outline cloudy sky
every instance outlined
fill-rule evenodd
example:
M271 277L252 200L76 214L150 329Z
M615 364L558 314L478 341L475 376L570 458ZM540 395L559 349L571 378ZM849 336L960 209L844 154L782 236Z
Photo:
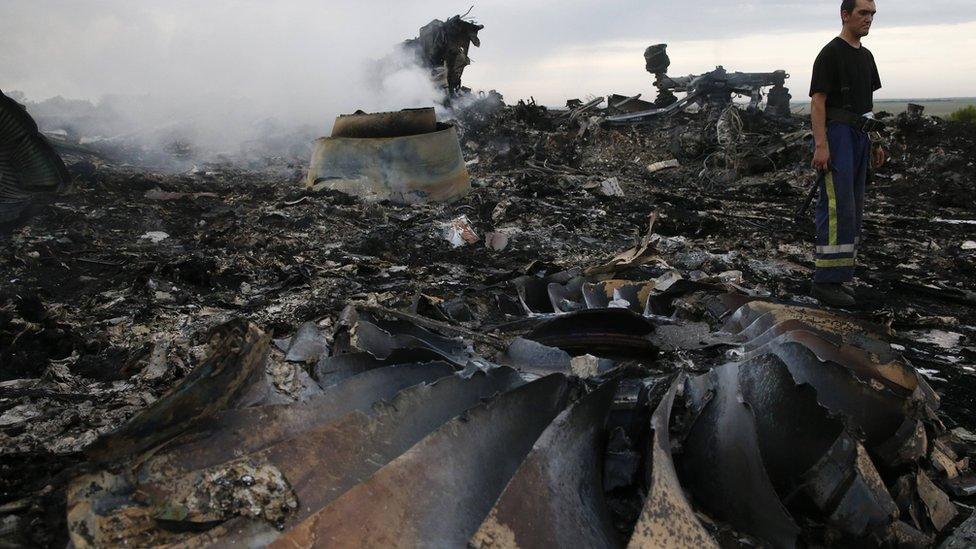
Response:
M269 106L320 106L323 114L378 102L360 87L365 60L386 55L391 44L412 36L428 20L465 12L472 2L383 0L0 0L0 90L21 90L34 100L56 95L96 99L106 94L232 95L261 99ZM720 64L731 70L756 71L784 68L792 75L789 85L798 101L806 98L810 65L818 50L839 31L838 0L675 1L671 0L493 0L476 3L472 14L484 26L481 49L473 50L474 64L465 75L472 88L497 89L510 101L530 96L556 106L568 98L611 93L652 95L651 76L644 72L643 51L648 44L668 42L673 74L700 73ZM865 42L875 54L885 86L878 98L976 96L976 2L971 0L879 0L874 32ZM410 78L390 85L407 94L398 101L411 101Z

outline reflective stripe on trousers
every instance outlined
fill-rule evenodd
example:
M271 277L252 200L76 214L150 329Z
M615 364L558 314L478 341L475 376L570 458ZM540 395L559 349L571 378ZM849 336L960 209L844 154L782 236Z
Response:
M827 128L827 137L830 150L831 169L823 179L816 211L816 269L813 281L823 283L837 283L848 282L853 278L856 255L860 237L864 204L864 193L870 153L870 142L867 134L849 125L831 121Z

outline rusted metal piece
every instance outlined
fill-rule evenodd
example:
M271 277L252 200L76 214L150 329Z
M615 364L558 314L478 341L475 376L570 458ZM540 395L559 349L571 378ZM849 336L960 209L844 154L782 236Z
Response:
M0 92L0 225L16 221L30 205L39 193L52 193L60 191L70 178L64 163L45 138L41 135L35 122L25 109L15 101Z
M724 326L723 331L741 335L743 341L752 340L777 324L787 320L798 320L827 332L849 337L863 337L863 340L854 339L849 342L855 344L859 341L864 341L862 347L871 350L869 345L873 342L888 347L883 339L889 335L886 329L878 325L844 316L840 316L828 311L813 308L758 301L752 301L738 308L731 316Z
M673 461L669 428L674 401L678 390L685 382L685 376L681 375L676 378L652 415L651 422L653 433L649 455L647 459L649 486L644 506L628 545L628 549L651 549L664 548L681 549L718 548L719 546L699 521L683 490Z
M567 387L564 375L548 376L503 394L462 414L426 437L405 453L381 469L369 479L353 488L281 536L271 547L318 546L339 547L463 547L475 532L544 429L565 406Z
M78 549L102 547L140 546L144 547L178 542L185 536L159 530L148 509L130 500L133 488L125 476L100 471L79 476L67 488L67 527L72 546Z
M605 422L617 387L617 382L607 382L563 411L543 433L471 540L469 546L481 548L508 547L537 548L566 547L620 547L620 543L603 500L603 487L600 476Z
M474 356L473 352L468 343L460 337L446 337L425 328L410 320L397 319L389 320L377 314L347 306L333 335L336 349L340 352L366 352L380 360L392 363L415 361L422 357L431 360L442 360L453 364L458 368L464 368ZM493 346L498 345L497 341L489 340Z
M279 405L252 407L227 411L215 415L208 421L190 429L161 448L157 453L163 455L170 453L179 456L179 469L185 471L205 468L238 456L259 451L282 440L290 439L353 411L368 411L375 402L392 398L400 390L422 383L428 383L453 374L453 368L445 363L426 363L397 365L368 371L331 387L300 405Z
M646 318L627 309L589 309L566 314L547 320L528 333L524 337L551 347L556 347L571 353L583 354L587 353L604 356L615 356L622 355L651 358L657 353L657 349L649 337L655 328Z
M102 437L86 451L90 458L95 462L122 459L163 443L177 435L195 422L205 420L220 411L233 408L246 395L254 391L256 385L265 383L264 366L268 355L270 338L253 324L243 320L238 320L222 326L214 333L211 355L176 387L118 429Z
M419 440L447 421L486 398L512 389L524 383L513 370L502 368L487 373L479 372L467 379L456 375L443 378L432 384L423 384L403 390L389 401L376 403L369 412L355 411L333 421L320 424L297 436L277 443L261 451L236 458L229 463L241 461L267 466L279 471L294 489L301 506L288 514L279 526L285 530L312 514L355 485L367 479L381 467L407 450ZM155 517L162 519L202 522L212 517L191 514L192 508L201 504L196 488L213 476L213 471L226 468L228 463L189 472L183 468L183 452L177 447L170 454L158 457L140 471L136 488L144 503L153 509ZM222 539L221 543L250 543L249 539L231 535Z
M916 483L918 494L924 506L927 515L932 524L937 531L942 531L950 523L954 520L958 513L956 506L952 503L947 494L935 485L923 471L918 471L916 475Z
M387 138L407 136L430 133L438 130L434 108L418 108L391 112L368 114L360 112L348 115L341 115L336 119L331 132L331 138Z
M336 135L316 140L306 186L313 189L332 189L373 201L386 200L404 204L455 200L470 191L470 180L461 152L456 129L447 124L436 124L434 131L389 137L341 137ZM415 126L419 115L413 110L404 115L397 113L383 113L379 115L359 115L349 122L336 121L341 134L347 133L371 135L379 133L398 133ZM381 132L378 127L384 123L391 124L391 131ZM402 123L396 122L400 115L406 120Z
M739 368L748 368L750 364L731 363L713 370L687 385L691 406L702 410L687 435L681 460L682 483L713 517L727 521L741 531L755 535L777 547L793 547L800 530L782 503L766 471L760 449L761 445L753 410L741 400L739 392Z
M648 300L655 287L655 281L643 282L634 282L627 280L610 280L594 284L587 283L583 285L582 290L584 298L588 308L607 308L612 301L623 300L627 302L627 308L636 313L641 314L646 314Z

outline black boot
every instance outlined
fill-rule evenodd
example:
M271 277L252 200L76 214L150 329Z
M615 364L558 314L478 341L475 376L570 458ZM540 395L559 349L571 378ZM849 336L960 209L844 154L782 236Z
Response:
M811 295L823 305L839 308L852 308L856 303L853 297L846 292L841 284L835 283L813 283L812 288Z

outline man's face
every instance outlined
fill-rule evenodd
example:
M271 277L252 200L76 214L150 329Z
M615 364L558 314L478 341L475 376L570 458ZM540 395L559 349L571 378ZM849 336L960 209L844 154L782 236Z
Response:
M847 28L856 36L863 37L868 35L876 12L875 2L872 0L857 0L852 14L846 11L842 12L842 17L845 28Z

